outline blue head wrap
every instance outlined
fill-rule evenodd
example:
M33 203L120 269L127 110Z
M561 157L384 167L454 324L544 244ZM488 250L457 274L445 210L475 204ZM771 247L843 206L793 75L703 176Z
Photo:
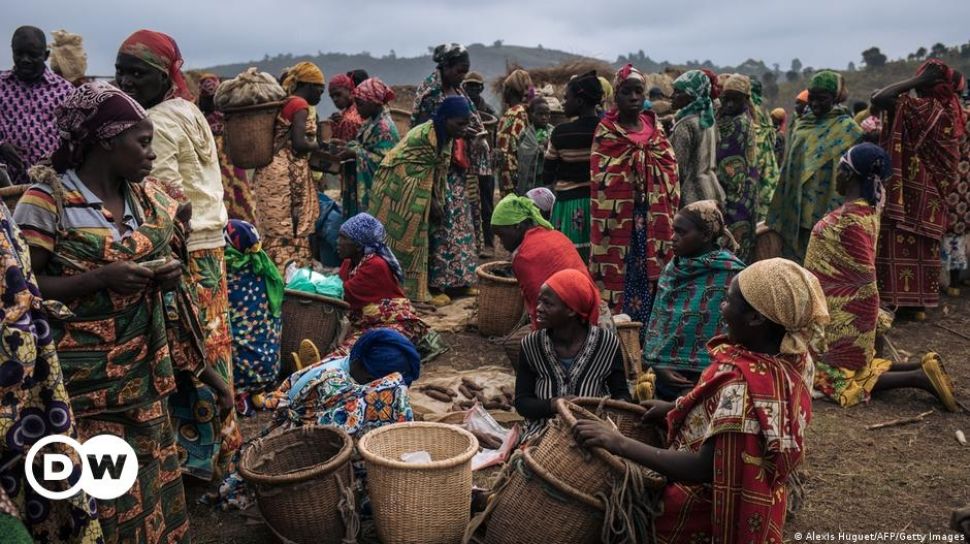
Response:
M862 143L852 147L843 155L840 161L840 168L844 169L862 179L862 196L872 205L876 205L881 198L883 190L883 183L891 174L891 165L890 158L884 149L877 145L870 143Z
M457 95L446 97L439 105L435 111L432 118L440 142L444 140L445 123L448 119L457 118L469 118L471 114L471 106L469 101L466 97Z
M395 330L384 328L377 328L364 333L356 342L351 349L350 362L360 360L367 372L376 378L382 377L395 372L401 373L406 385L409 385L420 376L420 356L413 344L404 336Z
M379 220L366 213L360 213L346 221L340 228L340 233L353 241L363 249L365 255L376 254L384 259L399 282L403 282L404 276L400 263L386 243L386 230Z

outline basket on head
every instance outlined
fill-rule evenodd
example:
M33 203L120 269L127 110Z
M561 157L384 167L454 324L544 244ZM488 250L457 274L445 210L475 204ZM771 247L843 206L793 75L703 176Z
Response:
M409 111L391 107L389 109L391 117L397 128L400 137L403 141L405 135L407 134L410 129L411 119L412 113Z
M359 441L358 448L367 468L367 486L372 505L375 523L380 540L386 544L443 544L460 542L470 515L472 479L471 461L479 448L477 439L469 432L457 426L426 422L414 422L389 425L369 432ZM402 454L427 451L433 459L431 463L411 464L401 461Z
M617 335L621 343L621 347L623 351L624 371L628 380L634 380L642 371L642 349L640 341L640 334L642 327L642 323L633 321L627 322L616 323Z
M295 370L292 359L291 353L299 352L301 340L308 339L325 353L329 353L335 347L340 331L340 320L350 306L344 301L320 295L287 289L284 293L281 316L283 325L280 345L283 376L287 376ZM313 364L318 361L301 361L305 364Z
M30 187L30 184L22 184L20 185L16 185L5 187L0 187L0 197L6 205L8 209L12 212L23 195Z
M573 403L589 411L601 419L609 418L616 426L621 434L625 436L655 447L664 447L664 433L661 427L641 424L641 420L648 410L639 405L607 398L581 397L572 400Z
M258 507L268 526L280 537L298 544L310 543L340 544L347 537L356 536L355 506L352 493L353 473L350 462L353 446L350 436L338 427L309 425L295 428L259 439L243 450L238 468L246 481L255 488Z
M224 134L226 147L233 166L244 169L261 168L271 163L274 154L275 122L283 103L278 101L269 103L226 109Z
M479 279L478 312L478 326L480 334L487 337L496 336L504 336L511 332L522 317L524 305L523 299L518 282L515 278L502 277L494 274L493 270L500 267L511 267L511 263L507 261L496 261L481 265L475 270Z

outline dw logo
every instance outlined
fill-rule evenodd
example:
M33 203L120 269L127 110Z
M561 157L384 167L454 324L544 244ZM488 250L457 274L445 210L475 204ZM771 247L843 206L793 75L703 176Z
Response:
M132 487L137 478L138 464L135 452L129 444L117 436L102 434L93 437L82 444L72 438L61 435L52 435L45 437L32 446L27 454L25 471L28 482L37 493L50 500L62 500L73 496L82 490L95 499L108 500L120 497ZM41 486L35 474L34 460L42 448L53 443L62 443L74 449L81 460L82 472L80 479L66 491L51 491ZM58 453L42 453L42 478L47 481L66 481L72 472L73 464L68 456Z

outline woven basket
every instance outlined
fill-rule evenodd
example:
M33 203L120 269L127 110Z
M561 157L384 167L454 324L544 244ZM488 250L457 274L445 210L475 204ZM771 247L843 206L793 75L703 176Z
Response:
M17 185L0 188L0 198L2 198L8 209L12 212L15 208L20 199L30 186L29 184L23 184L21 185Z
M238 469L247 482L255 487L258 508L267 524L277 536L299 544L307 543L340 544L345 536L354 536L358 525L355 520L350 521L352 535L348 535L343 515L356 516L354 501L345 502L342 511L339 505L348 492L352 493L353 472L350 463L353 445L350 435L336 427L311 425L296 428L259 439L243 451Z
M517 370L518 366L522 340L533 331L531 325L527 324L517 329L501 340L502 347L510 361L513 369Z
M426 422L394 424L371 431L360 440L358 448L367 468L367 486L373 509L375 523L380 540L385 544L451 544L460 542L470 515L472 479L471 460L479 449L478 441L471 433L457 426ZM433 460L431 464L407 464L400 460L403 453L427 451Z
M523 451L521 466L516 468L503 490L493 500L498 501L489 517L483 543L494 544L516 542L567 542L581 544L599 543L603 520L604 504L599 499L576 490L544 468L535 460L530 448Z
M407 134L411 127L411 118L412 114L410 111L394 108L390 108L390 115L398 130L399 136L403 140L405 135Z
M476 273L479 279L478 312L478 326L480 334L487 337L498 336L504 336L510 333L522 317L524 305L522 294L516 279L497 276L490 272L495 268L512 265L507 261L497 261L481 265L477 268Z
M623 435L643 443L657 447L664 447L664 433L662 429L656 426L646 425L641 424L641 418L648 410L639 405L607 398L580 397L571 401L576 405L586 409L601 419L609 418Z
M627 379L634 380L642 371L642 349L640 341L640 334L642 327L642 323L638 322L625 322L616 324L617 334L620 340L623 352L624 369Z
M325 296L287 289L284 295L281 318L282 322L281 348L280 352L283 376L287 376L295 370L291 354L298 352L302 339L310 339L324 354L331 352L339 340L340 320L350 307L346 302Z
M224 136L229 157L234 167L245 169L260 168L269 164L272 160L274 152L274 128L275 122L283 103L279 102L268 103L229 109L224 110L225 118Z
M765 223L758 223L756 231L756 241L754 262L772 258L781 257L782 251L783 241L780 234L775 231L770 229Z

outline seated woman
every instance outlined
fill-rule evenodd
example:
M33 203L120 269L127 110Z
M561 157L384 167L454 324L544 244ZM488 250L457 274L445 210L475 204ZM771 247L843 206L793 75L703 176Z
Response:
M522 340L516 377L515 396L515 408L528 422L522 441L535 437L555 414L554 402L555 398L592 397L610 396L615 399L629 400L630 396L625 377L621 350L618 338L613 332L594 325L598 320L600 301L599 291L586 273L571 269L564 269L552 275L541 287L536 314L537 331L530 334Z
M385 229L382 223L367 213L360 213L341 225L338 241L338 250L343 261L339 273L341 279L344 283L344 297L351 307L352 332L330 356L343 356L348 354L356 341L367 331L376 328L388 328L398 331L424 352L426 361L446 351L439 336L415 312L402 287L404 276L401 266L393 253L387 245Z
M732 252L736 246L716 202L712 200L703 200L688 205L676 214L673 223L673 252L675 256L665 267L659 279L657 295L646 330L643 351L643 365L653 368L657 376L657 396L664 400L673 400L693 388L701 374L709 366L711 359L706 345L710 340L724 332L720 307L733 278L746 266Z
M808 343L828 320L825 298L816 278L797 264L780 258L755 262L735 277L721 306L728 333L711 341L712 364L705 370L698 385L676 403L653 401L645 419L668 424L670 445L666 450L628 439L613 428L591 420L578 422L574 430L577 441L585 447L599 447L660 473L669 480L661 495L662 513L655 521L657 541L665 544L695 542L782 542L789 478L800 465L805 451L805 430L812 416Z
M840 160L836 189L845 199L845 204L826 215L812 230L804 266L816 275L827 298L828 309L833 321L826 328L825 345L815 350L815 389L845 408L869 401L871 392L899 388L920 388L937 396L949 411L957 411L952 384L935 352L927 354L920 363L897 365L875 356L880 300L876 274L876 251L880 221L880 200L883 194L883 182L891 173L889 156L882 148L869 142L852 147Z

